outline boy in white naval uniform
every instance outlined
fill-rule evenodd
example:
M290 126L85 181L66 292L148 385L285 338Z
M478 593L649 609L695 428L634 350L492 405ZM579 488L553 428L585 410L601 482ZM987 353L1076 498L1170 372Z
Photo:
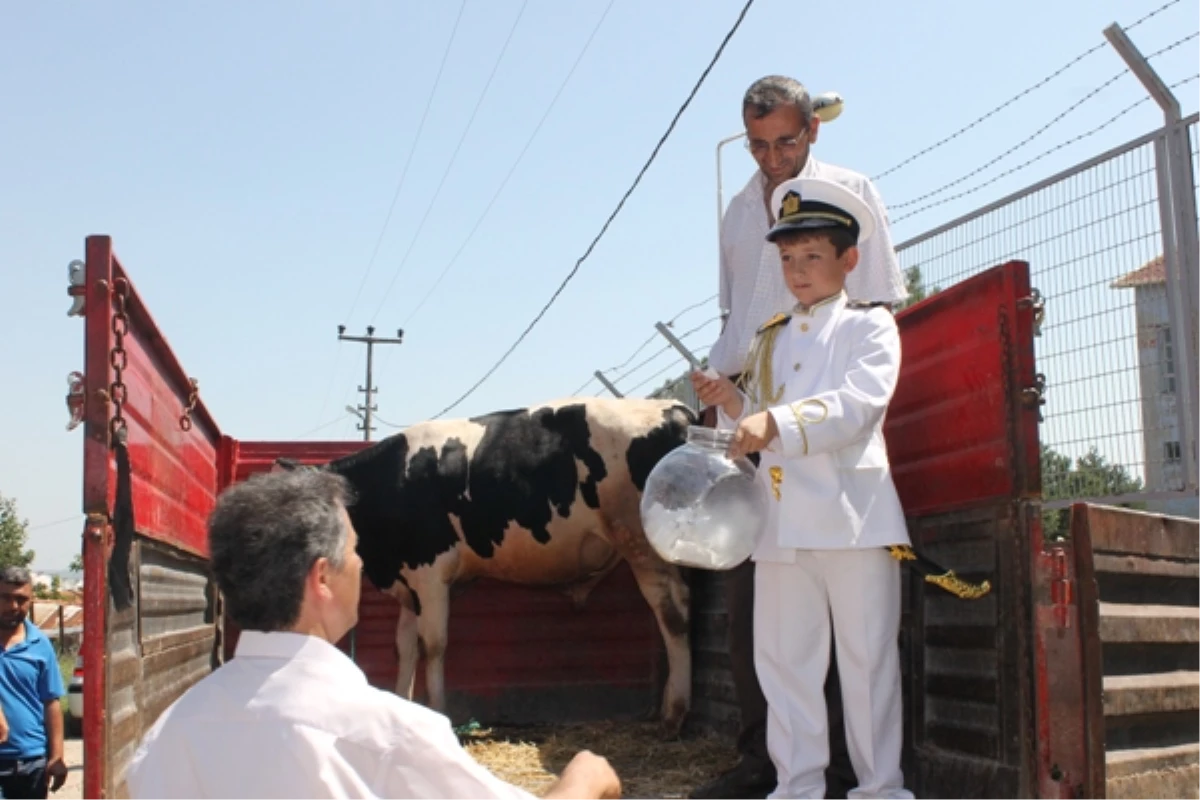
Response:
M898 635L900 616L900 566L886 546L909 544L904 516L892 481L882 427L897 381L901 355L897 326L888 309L848 303L844 289L846 277L858 262L858 244L870 237L876 224L867 205L846 187L816 178L798 178L782 183L771 197L778 221L766 236L779 247L785 282L798 303L791 314L780 314L760 328L739 385L695 373L692 378L703 403L720 407L720 427L736 429L730 455L760 452L759 478L768 488L770 508L767 526L754 555L756 574L754 617L755 664L769 707L767 745L779 777L773 797L824 798L829 749L823 685L830 657L831 621L843 695L848 748L859 784L849 797L907 797L900 765L903 731Z

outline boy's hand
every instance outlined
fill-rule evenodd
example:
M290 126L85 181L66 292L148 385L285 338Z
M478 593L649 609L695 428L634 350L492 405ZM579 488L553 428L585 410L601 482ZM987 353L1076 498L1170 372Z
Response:
M742 399L732 381L724 377L710 378L700 371L693 371L690 376L692 384L700 400L704 405L719 407L731 418L737 418L742 412Z
M766 449L769 443L779 435L776 423L773 416L767 412L763 411L750 416L743 420L736 429L729 451L729 457L737 458Z

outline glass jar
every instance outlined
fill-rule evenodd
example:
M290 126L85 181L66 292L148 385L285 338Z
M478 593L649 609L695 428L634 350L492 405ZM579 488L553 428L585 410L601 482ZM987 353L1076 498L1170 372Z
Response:
M688 429L687 443L672 451L659 461L648 477L640 507L643 525L649 542L659 555L671 563L713 570L731 569L746 560L753 552L766 522L768 503L766 489L755 479L755 467L745 458L731 459L726 455L734 433L693 426Z

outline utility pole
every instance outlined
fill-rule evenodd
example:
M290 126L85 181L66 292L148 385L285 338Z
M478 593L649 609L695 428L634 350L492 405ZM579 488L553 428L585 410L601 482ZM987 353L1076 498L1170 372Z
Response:
M373 396L378 391L373 384L373 349L375 344L401 344L403 340L403 329L398 329L396 338L374 336L374 326L366 326L367 336L345 335L346 325L338 325L338 340L365 343L367 347L366 372L366 386L359 386L358 391L365 394L365 404L357 407L362 413L363 423L357 426L364 433L364 441L370 441L373 428L371 423L372 413L378 409L373 403Z

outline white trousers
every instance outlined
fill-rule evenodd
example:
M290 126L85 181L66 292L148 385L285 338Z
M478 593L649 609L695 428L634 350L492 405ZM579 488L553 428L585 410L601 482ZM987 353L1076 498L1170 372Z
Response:
M778 784L772 798L825 798L825 771L829 761L828 720L823 688L829 664L831 617L842 692L848 750L859 784L848 797L907 798L914 796L904 789L900 762L903 737L903 719L898 640L901 601L900 566L883 547L858 550L796 550L795 563L756 562L754 633L756 671L769 706L767 736L768 750L777 769Z

